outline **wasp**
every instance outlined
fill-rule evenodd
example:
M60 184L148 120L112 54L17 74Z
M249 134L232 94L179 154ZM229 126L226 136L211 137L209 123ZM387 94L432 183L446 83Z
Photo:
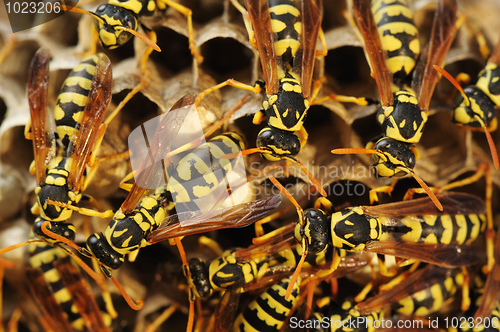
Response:
M90 286L62 248L54 247L47 243L30 244L30 252L29 267L27 271L27 278L31 292L44 315L44 319L53 330L62 331L108 331L111 324L111 316L106 312L101 311L90 291Z
M249 303L246 309L238 315L234 323L233 331L280 331L284 325L290 314L293 307L298 303L300 292L300 278L294 286L291 297L285 298L286 291L292 279L288 277L278 282L258 296L256 299Z
M297 223L295 233L297 241L303 243L307 250L314 248L322 249L326 238L326 244L342 250L341 255L344 251L365 252L373 252L378 254L391 255L409 260L417 260L449 268L459 267L474 264L485 258L482 251L473 246L473 242L483 233L487 226L486 209L484 202L477 197L465 194L453 193L438 195L444 207L443 211L437 209L431 199L425 198L374 206L361 206L348 208L330 215L312 210L318 218L305 218L303 223ZM322 225L327 225L327 233ZM331 269L335 269L334 263ZM321 234L316 237L315 233Z
M90 209L75 207L80 201L91 177L87 177L86 167L95 161L94 149L102 138L103 132L101 127L103 116L110 102L112 78L110 60L103 54L94 55L83 60L70 74L63 84L53 113L47 112L48 79L50 55L47 50L41 49L36 53L30 68L28 83L28 94L31 116L31 133L26 129L26 137L31 137L33 142L35 175L38 186L35 190L37 201L32 209L32 213L41 215L35 220L34 231L35 235L50 242L54 242L42 232L41 225L48 220L52 231L68 239L74 239L75 229L70 223L65 223L71 216L74 210L89 216L110 217L111 211L101 213Z
M151 30L145 27L140 21L145 18L153 15L158 11L165 12L169 7L184 15L187 20L189 47L194 58L200 63L203 61L203 57L198 53L195 46L192 19L192 10L172 0L128 0L124 1L116 0L110 0L108 3L100 5L94 12L91 12L74 7L66 10L89 15L95 20L94 24L103 47L110 50L115 49L123 45L127 42L134 36L145 42L151 49L146 51L141 65L144 67L149 55L153 49L160 52L160 48L156 44L156 34ZM149 36L149 38L137 32L140 24Z
M367 314L361 314L355 307L356 304L352 298L347 298L341 303L337 303L330 297L325 297L318 300L316 310L313 314L310 331L318 332L329 331L328 326L341 326L336 331L352 331L363 330L368 332L372 332L376 331L375 327L370 322L380 321L385 319L384 310L375 310ZM357 321L353 328L352 321Z
M413 171L416 160L416 151L413 145L420 141L428 115L430 100L439 76L431 67L435 64L443 64L445 56L454 38L457 28L457 6L455 0L440 0L436 11L427 53L421 53L417 29L406 1L397 2L381 0L374 1L364 0L357 0L353 2L354 15L364 40L365 50L380 94L381 106L377 115L377 120L382 127L384 133L382 137L368 144L366 149L336 149L331 152L336 154L355 153L371 153L376 176L383 177L403 176L411 174L435 202L436 206L441 207L435 196L426 185Z
M452 114L452 120L455 124L472 129L483 129L486 135L492 155L493 162L497 170L499 167L498 154L494 143L490 133L496 130L498 123L495 110L500 104L500 83L498 82L500 74L500 38L495 48L489 58L484 68L480 71L475 85L470 85L463 89L458 82L441 67L433 67L446 77L458 90L461 94L457 98Z
M442 268L438 266L429 265L417 271L409 270L411 274L401 281L396 277L397 284L389 286L378 294L356 305L356 309L362 314L366 314L382 310L386 308L391 308L393 314L397 314L409 317L427 317L448 308L446 307L451 305L455 298L459 287L463 289L461 310L466 311L470 306L468 279L468 274L465 269L456 268L452 269Z
M97 259L101 264L101 269L106 275L110 275L110 269L117 269L123 264L125 255L136 255L141 247L171 238L231 227L241 227L249 224L270 212L280 204L280 199L275 197L219 209L209 205L213 210L205 211L188 203L214 194L214 190L221 185L226 190L227 185L226 176L230 174L237 160L220 158L222 156L240 151L244 145L241 136L235 133L229 133L215 137L209 142L202 144L174 164L169 157L170 149L188 114L193 110L194 95L187 95L179 100L161 120L153 139L150 143L149 156L153 156L155 163L150 167L150 158L145 158L127 197L104 232L91 235L87 240L88 254ZM169 215L174 201L176 213ZM168 183L159 184L165 179L162 175L166 175ZM185 210L180 210L183 204L188 204ZM165 157L170 162L163 162Z
M296 157L307 140L308 135L303 125L308 111L319 90L313 86L314 61L316 54L316 43L319 37L324 42L320 31L323 13L322 0L306 1L295 0L289 1L245 0L247 11L236 1L231 0L235 7L242 12L251 42L258 50L262 66L264 81L259 81L253 86L230 79L200 93L197 103L207 94L228 85L250 91L256 94L263 94L263 109L255 113L253 124L260 124L267 119L267 125L259 132L256 142L256 148L245 150L243 154L260 153L266 160L275 161L284 159L299 165L322 195L327 196L317 181ZM303 138L301 142L296 132Z
M228 159L221 156L240 151L243 145L241 136L234 133L226 133L200 145L176 162L171 162L176 156L175 151L184 149L185 144L174 150L174 141L184 141L178 138L182 126L191 114L197 114L193 106L195 97L191 94L180 99L167 114L159 119L153 119L151 123L156 124L152 137L148 137L147 152L142 157L140 150L134 151L141 161L135 173L135 182L131 185L129 194L103 233L92 234L87 240L87 248L82 248L60 236L58 240L76 249L82 254L96 259L100 264L101 271L108 277L112 279L111 270L119 268L123 264L126 254L133 261L141 247L168 239L225 228L245 226L267 215L280 204L282 198L278 195L268 198L240 204L234 197L242 183L231 185L228 178L232 175L232 170L241 158ZM185 266L187 261L179 240L176 240ZM135 304L126 298L133 308L139 309L140 305ZM143 128L148 135L147 125L137 129L142 133ZM42 227L43 231L54 236L50 230ZM216 190L223 187L222 195ZM209 203L208 207L205 198Z

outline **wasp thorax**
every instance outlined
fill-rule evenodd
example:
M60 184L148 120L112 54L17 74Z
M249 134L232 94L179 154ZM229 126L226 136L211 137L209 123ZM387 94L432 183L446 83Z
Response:
M288 132L268 127L262 129L258 135L256 143L257 147L263 147L272 152L272 154L263 154L263 157L269 160L277 160L281 159L280 156L294 156L298 154L300 150L300 141L296 135L291 132Z
M40 189L38 196L38 200L41 207L43 207L43 213L46 218L54 220L60 217L63 210L63 208L55 205L49 204L47 202L49 199L53 201L58 202L69 204L71 203L68 193L69 191L67 185L59 186L61 185L56 185L44 184Z
M104 239L104 237L101 232L100 234L92 234L87 240L87 247L95 258L102 264L112 269L118 269L123 263L123 256L118 253L112 248L109 245Z

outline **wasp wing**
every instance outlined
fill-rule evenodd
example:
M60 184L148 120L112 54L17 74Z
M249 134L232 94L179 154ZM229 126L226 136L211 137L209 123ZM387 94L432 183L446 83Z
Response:
M263 218L271 213L281 202L281 195L277 195L270 198L263 199L241 204L231 207L217 210L206 213L199 211L187 211L179 214L175 214L167 217L159 227L145 238L149 243L153 244L170 238L189 235L221 229L247 226L255 221Z
M443 207L443 211L438 210L432 200L428 197L374 206L364 206L363 209L367 216L378 217L398 218L415 215L434 215L439 216L443 215L472 214L482 214L486 212L486 208L484 202L479 198L472 195L461 193L446 193L437 195L437 196Z
M428 111L429 104L436 85L439 79L440 75L433 67L433 65L443 66L445 57L455 36L457 29L456 23L457 19L457 5L455 0L442 0L438 2L438 7L435 14L429 44L427 48L427 53L422 54L413 76L412 87L416 94L419 100L419 105L422 110ZM425 66L420 65L421 60L425 60Z
M83 322L88 331L109 331L103 319L103 314L90 291L89 285L75 266L74 267L69 259L54 261L54 265L61 277L61 281L66 287L70 294L74 304L78 310L78 313L82 316Z
M39 185L44 182L46 171L45 167L49 160L55 156L55 136L54 123L53 119L47 110L48 106L49 67L50 54L47 49L41 48L35 55L32 61L29 71L27 88L31 119L31 128L34 153L34 158L36 169L36 180Z
M308 1L302 1L302 30L301 43L302 55L300 60L297 64L294 58L293 71L301 70L301 81L304 98L308 99L310 96L312 83L315 58L315 53L319 30L320 29L323 15L323 7L322 0L312 0Z
M366 244L366 251L379 254L390 255L406 259L412 259L436 265L447 268L453 268L476 264L481 261L485 260L486 256L483 249L474 246L466 245L457 245L435 244L407 242L386 242L374 241Z
M371 9L371 0L355 0L353 3L354 16L364 39L364 43L365 51L369 59L370 66L372 71L372 76L375 80L378 88L381 100L382 106L393 105L393 97L391 85L392 79L386 65L385 55L382 46L380 38L378 33L377 26L374 20Z
M147 142L148 148L147 152L135 174L135 181L127 197L121 206L122 212L126 214L136 207L142 197L148 189L159 187L161 184L166 185L166 169L170 160L169 156L172 145L180 130L188 114L194 106L196 94L187 94L177 101L168 112L161 117L156 128L153 138Z
M497 234L497 238L495 244L495 248L494 253L495 263L487 278L486 283L484 288L483 297L476 313L474 317L490 317L495 307L499 305L500 293L500 234Z
M271 19L268 2L267 0L246 0L246 5L252 25L262 66L266 87L267 95L273 95L277 93L279 84L278 70L278 66L276 54L274 47L275 36L271 26Z
M396 304L399 300L412 295L424 289L429 289L432 285L443 281L453 273L457 272L456 268L452 270L430 265L418 271L413 273L390 289L383 291L367 300L357 304L356 307L360 312L363 315L382 310L388 307L392 304Z
M500 65L500 37L495 47L488 60L488 63L493 63L499 65Z
M89 92L87 101L79 127L79 129L71 138L67 151L67 155L72 157L73 159L68 179L68 184L69 188L75 191L79 190L82 183L82 177L89 161L99 132L104 115L111 99L112 77L111 63L108 57L101 53L98 57L95 74L94 74Z

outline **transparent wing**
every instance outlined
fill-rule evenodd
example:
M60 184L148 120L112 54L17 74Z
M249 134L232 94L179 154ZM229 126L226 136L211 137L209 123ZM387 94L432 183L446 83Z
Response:
M323 14L323 7L322 0L311 0L309 1L302 1L302 28L301 43L302 55L299 63L296 63L294 58L293 71L296 72L300 70L301 81L304 98L309 99L312 85L316 46L318 38L319 28L320 30Z
M240 227L246 226L268 215L281 204L281 195L277 195L273 197L250 202L223 209L215 210L209 213L205 213L198 211L187 211L180 214L175 214L167 217L158 229L150 233L146 238L149 243L153 244L170 238L189 235L221 229Z
M47 49L42 48L35 54L30 67L28 77L28 100L30 109L32 138L34 153L34 158L36 169L36 178L37 184L43 183L45 179L46 171L45 167L49 160L55 156L55 124L51 113L47 111L48 105L49 66L50 54Z
M354 15L364 40L365 51L368 56L373 78L375 79L380 95L382 106L393 105L393 97L391 85L392 79L386 65L385 56L381 43L376 24L373 17L371 9L371 0L354 0L353 3Z
M111 63L108 57L101 53L97 62L95 74L92 80L91 86L86 104L78 132L71 138L67 151L67 155L72 157L73 161L68 179L69 188L78 192L82 183L82 177L88 163L101 126L104 115L109 105L111 99L112 79L112 74Z
M476 214L481 214L486 212L485 203L479 198L472 195L461 193L446 193L437 195L437 196L443 207L443 211L438 210L435 205L429 197L373 206L364 206L363 209L366 215L376 217L385 217L394 218L415 215L437 215Z
M279 84L277 59L274 47L275 36L271 27L271 20L268 2L267 0L246 0L246 5L253 28L262 66L266 87L267 95L273 95L277 93Z
M136 207L142 197L148 189L155 189L166 184L166 169L170 161L170 155L171 149L178 136L179 132L189 113L193 111L196 113L194 103L196 96L193 94L188 94L183 97L173 105L171 109L165 114L147 122L134 130L129 137L129 148L131 151L131 161L134 172L135 181L127 197L121 206L121 210L126 214Z
M441 268L436 266L429 265L424 268L413 273L408 277L397 284L393 287L378 294L372 297L367 300L357 304L356 307L360 312L363 315L382 310L396 303L403 298L410 296L424 289L429 289L432 285L443 281L453 273L457 272L456 268L453 270Z
M428 110L429 104L436 85L440 78L439 74L433 67L433 65L443 66L445 57L454 38L456 33L457 9L457 5L455 0L440 0L435 15L429 44L427 48L427 54L421 55L425 61L425 66L417 66L415 70L412 82L412 87L419 99L419 105L422 110Z
M486 254L484 248L480 247L464 245L455 245L433 244L405 242L384 242L374 241L366 244L366 251L379 254L390 255L407 259L412 259L436 265L447 268L452 268L476 264L486 259Z

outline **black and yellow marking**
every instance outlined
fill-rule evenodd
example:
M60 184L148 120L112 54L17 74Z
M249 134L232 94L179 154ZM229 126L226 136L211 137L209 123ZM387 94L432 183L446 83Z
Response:
M459 125L475 128L480 128L485 127L490 131L496 130L498 123L496 116L496 110L500 105L500 67L498 63L492 62L488 62L485 67L478 75L478 79L475 85L467 86L464 90L468 100L467 103L462 96L457 97L456 105L453 111L453 121Z
M270 149L273 154L262 154L267 160L279 160L282 155L295 155L299 152L300 146L298 139L292 132L301 130L310 104L308 98L303 95L300 73L301 68L293 64L301 60L295 58L301 55L301 49L302 45L301 38L303 31L301 8L301 1L279 0L268 1L272 32L274 35L273 46L277 62L277 68L274 79L278 82L278 88L276 92L268 88L263 103L263 110L256 114L254 122L258 123L264 114L267 119L268 126L259 133L256 146Z
M97 133L111 97L111 72L109 60L103 53L87 57L71 71L62 86L52 116L48 115L47 97L50 53L42 48L36 54L31 65L28 86L28 95L30 103L31 123L31 135L27 130L25 135L33 140L35 160L31 169L35 171L38 186L35 190L37 202L32 209L32 213L41 215L36 220L34 229L35 235L48 241L54 242L41 231L41 223L46 220L51 222L51 229L58 234L69 239L74 239L74 230L67 224L59 223L69 219L74 210L92 216L108 217L106 213L102 214L94 210L76 207L82 198L82 191L87 186L86 167L91 163L93 150L100 137Z
M202 144L168 169L169 181L166 187L162 186L142 197L136 206L125 214L121 209L117 211L104 233L97 233L90 236L87 241L87 246L94 257L98 259L104 272L109 275L109 269L118 269L124 261L124 256L136 252L142 247L148 245L146 237L160 226L173 207L172 202L179 203L189 203L192 199L203 197L210 194L231 170L234 165L235 159L219 158L226 154L239 152L244 145L242 138L236 133L227 133L215 137L209 142Z
M371 5L374 18L376 22L383 49L387 57L386 63L389 71L393 76L395 80L406 79L410 74L415 66L418 57L420 53L420 45L418 37L418 30L413 20L413 14L406 0L391 1L387 0L374 0Z
M377 241L388 242L392 241L435 244L457 245L468 244L476 240L479 235L484 232L486 225L486 214L475 214L465 215L461 214L451 215L413 215L401 217L381 217L366 215L362 207L354 207L333 214L331 218L331 226L332 242L335 247L351 251L362 251L367 243L371 241Z
M182 14L187 18L187 22L189 45L192 54L196 61L202 62L203 58L195 49L192 20L192 10L174 1L170 0L109 0L108 3L100 5L92 15L95 19L95 26L102 44L105 49L114 49L120 47L131 39L134 34L142 39L150 46L155 48L155 50L160 51L159 47L155 44L156 38L155 33L141 25L150 34L151 40L138 34L137 31L142 19L146 17L151 16L157 11L164 12L170 7ZM150 52L150 51L147 51L142 62L143 70ZM123 28L129 29L128 31Z
M82 331L94 328L105 330L111 325L111 318L109 314L100 310L94 300L89 294L88 286L79 274L75 277L70 275L77 273L78 269L72 265L70 258L64 250L58 247L54 247L46 243L30 244L30 254L29 263L30 267L27 272L29 284L35 299L55 330L62 331ZM79 296L85 303L83 307L73 299ZM81 311L84 307L84 317Z
M330 297L324 297L317 302L317 308L313 315L313 328L309 331L320 332L332 331L347 332L355 330L362 330L368 332L375 332L376 330L374 322L383 320L385 316L383 310L377 311L362 315L355 307L354 299L350 298L346 299L340 304L336 302ZM361 321L360 318L364 318L363 324L356 325L353 326L352 321ZM331 329L327 329L325 323L330 323Z
M331 151L336 154L369 153L376 155L373 159L374 170L377 176L383 177L402 176L410 174L425 188L425 183L418 178L413 171L418 155L412 145L420 141L428 115L431 97L439 77L431 68L435 64L443 64L445 56L454 38L457 28L457 5L455 0L439 0L426 54L421 55L417 28L414 23L412 12L406 0L355 0L353 4L354 14L362 36L373 76L376 81L380 96L381 106L377 114L377 120L383 131L383 135L368 144L365 149L339 149ZM431 190L426 190L431 197Z
M183 158L177 163L173 164L167 169L168 179L168 189L176 203L189 202L204 197L213 191L226 176L232 171L235 164L241 158L220 158L226 155L233 154L237 154L245 149L244 143L242 137L236 133L227 133L214 137L208 142L201 145Z
M463 284L463 274L453 276L449 276L443 280L433 284L428 288L417 292L398 301L394 306L394 310L403 315L408 316L426 317L442 309L446 303L453 301L453 297L457 291L457 285Z
M73 135L77 135L80 124L87 101L91 86L96 70L96 66L99 59L97 55L93 55L86 58L72 70L64 82L61 88L54 111L54 116L56 123L56 129L58 137L66 148L67 148Z
M280 331L288 317L293 306L297 303L300 292L300 278L295 284L290 297L286 299L285 294L290 282L290 278L285 278L270 288L249 304L247 308L237 317L232 331L244 331L248 332L253 331Z
M487 226L486 209L484 202L477 197L465 194L450 193L439 195L440 200L443 204L444 211L439 211L430 198L425 198L375 206L362 206L346 208L329 216L325 223L329 229L327 243L340 250L342 255L344 251L357 252L363 252L367 250L381 254L390 254L411 259L423 261L446 267L457 267L471 264L482 258L482 253L474 254L477 250L471 244L484 234ZM316 233L325 233L323 228L310 227L311 221L306 217L303 225L297 223L294 234L297 241L302 243L305 238L310 252L324 246L317 246L316 241L324 242L323 236L318 237ZM306 229L314 230L307 233Z

